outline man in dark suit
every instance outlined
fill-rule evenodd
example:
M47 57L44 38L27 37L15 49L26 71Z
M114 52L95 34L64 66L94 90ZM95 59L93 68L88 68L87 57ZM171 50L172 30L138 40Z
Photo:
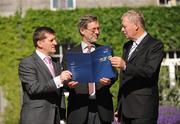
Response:
M112 95L110 92L110 87L112 86L116 79L110 79L105 77L101 79L100 80L100 81L96 83L91 83L92 85L86 83L80 82L79 81L78 85L74 88L69 89L68 105L67 114L67 123L70 124L111 124L111 123L113 119L113 108ZM82 37L81 45L80 43L79 45L69 50L72 52L79 52L88 53L94 51L97 47L101 46L99 44L95 43L97 40L100 33L100 26L96 16L92 15L84 15L80 20L78 26L79 31ZM63 62L64 63L66 63L66 58L64 55ZM90 90L91 85L93 88L92 93Z
M123 54L122 58L120 57L113 57L110 59L113 66L121 69L121 82L118 95L118 105L119 116L121 116L121 124L157 124L158 114L159 99L158 90L158 78L161 64L163 57L164 52L163 51L163 44L159 41L152 37L145 31L145 27L143 15L136 11L132 10L123 14L122 19L122 28L121 30L123 33L130 41L124 44L123 50Z
M56 52L55 47L57 44L55 37L55 33L54 30L48 27L40 27L35 30L33 37L34 45L36 49L36 51L31 55L22 59L19 65L19 77L21 81L22 85L23 93L23 100L20 119L20 124L60 124L60 114L61 100L62 92L61 88L63 85L64 81L70 80L71 78L71 72L70 72L66 70L62 72L61 71L60 64L56 63L51 60L51 55L52 55ZM72 81L70 87L74 87L77 83L73 82Z

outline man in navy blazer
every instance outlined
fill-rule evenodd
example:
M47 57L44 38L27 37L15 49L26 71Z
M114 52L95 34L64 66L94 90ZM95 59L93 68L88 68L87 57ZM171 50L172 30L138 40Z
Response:
M159 41L154 38L146 32L145 27L144 19L142 14L136 11L132 10L123 14L121 18L122 22L122 28L121 30L127 39L131 40L124 44L123 50L123 54L122 58L115 56L110 59L113 66L121 69L121 81L118 96L118 115L120 118L122 124L157 124L158 114L159 99L158 88L158 79L160 68L164 53L163 50L163 44Z
M71 78L71 72L70 72L66 70L61 72L60 64L55 62L51 60L51 55L53 55L56 51L55 47L57 44L54 30L48 27L40 27L35 30L33 37L34 45L36 49L35 52L31 55L22 59L19 65L19 77L21 81L22 85L23 93L23 100L20 118L20 124L60 124L60 121L61 117L60 117L61 99L62 95L61 94L64 81L70 80ZM76 83L72 82L71 83L71 87L75 86Z

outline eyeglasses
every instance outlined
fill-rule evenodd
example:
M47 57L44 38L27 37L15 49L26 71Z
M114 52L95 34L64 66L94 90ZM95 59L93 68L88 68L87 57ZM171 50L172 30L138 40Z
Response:
M100 30L99 26L98 28L94 28L88 29L88 28L86 29L94 33L97 29L98 33Z

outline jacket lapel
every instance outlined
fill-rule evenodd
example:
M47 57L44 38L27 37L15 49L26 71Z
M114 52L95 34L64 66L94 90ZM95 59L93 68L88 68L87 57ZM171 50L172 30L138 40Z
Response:
M53 67L54 67L55 75L55 76L59 75L59 74L61 70L61 68L60 63L55 63L57 62L52 61ZM59 64L59 66L57 65Z
M137 47L133 52L128 61L131 61L138 53L138 52L141 48L139 45L140 45L140 43Z
M78 45L71 49L70 51L75 52L83 52L81 45L82 44L78 44Z
M42 59L41 61L41 59L34 51L33 55L35 62L37 65L37 66L42 73L46 75L48 74L49 75L52 77L52 76L48 68L43 61Z
M128 55L133 43L133 41L128 41L124 48L122 57L123 57L124 60L128 61Z
M131 60L139 54L137 53L141 53L140 52L142 48L143 50L144 46L148 40L149 39L149 35L148 33L136 48L130 57L128 61L132 61Z

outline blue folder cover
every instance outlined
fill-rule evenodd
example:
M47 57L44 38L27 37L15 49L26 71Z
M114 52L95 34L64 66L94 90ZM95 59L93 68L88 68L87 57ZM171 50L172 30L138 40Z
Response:
M89 53L73 52L70 52L66 53L67 62L67 66L68 70L72 72L72 80L77 81L81 83L98 82L99 82L100 79L104 77L107 78L112 78L116 76L115 71L114 73L110 60L109 62L109 57L113 56L112 55L112 50L110 46L103 46L96 48L97 49L93 52Z

